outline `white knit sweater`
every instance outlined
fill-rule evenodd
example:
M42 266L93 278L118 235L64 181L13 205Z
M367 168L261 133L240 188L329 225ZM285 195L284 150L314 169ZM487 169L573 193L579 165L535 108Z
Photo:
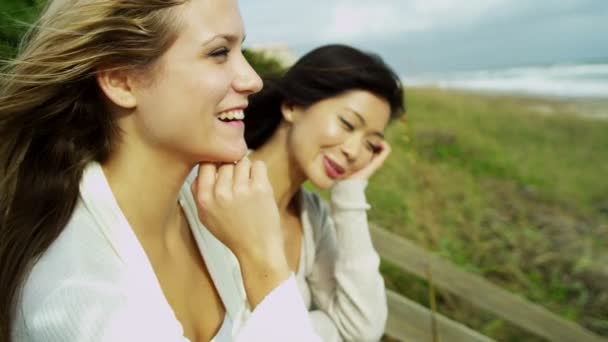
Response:
M80 199L67 226L34 266L25 282L18 302L13 334L14 342L98 342L145 341L184 342L183 331L163 293L146 254L117 204L100 166L94 163L85 170L80 188ZM245 341L319 341L313 330L293 276L276 288L250 313L237 262L232 253L201 225L188 184L184 185L180 194L180 199L200 251L226 308L225 321L213 342Z
M337 183L331 190L330 207L316 194L302 190L303 204L301 218L303 229L303 241L300 262L296 278L305 303L310 311L310 316L317 331L325 341L378 341L383 333L387 317L387 308L384 283L379 270L380 258L372 246L366 212L369 208L364 193L367 183L363 181L348 180Z

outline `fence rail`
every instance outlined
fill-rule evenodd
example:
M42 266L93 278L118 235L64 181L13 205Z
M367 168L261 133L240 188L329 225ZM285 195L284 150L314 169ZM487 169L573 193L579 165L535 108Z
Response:
M459 323L433 312L421 305L407 299L392 291L387 291L388 306L390 312L386 330L387 334L405 341L433 341L433 337L432 320L435 319L437 328L437 334L439 341L460 342L492 342L495 341Z
M528 301L491 283L479 276L465 271L408 240L380 228L372 224L371 233L374 244L381 257L404 271L425 279L431 271L434 286L468 301L475 306L493 314L529 332L552 341L575 342L608 342L608 339L603 338L573 322L560 317L544 308ZM389 291L389 323L387 327L387 333L394 337L407 341L416 340L413 336L418 336L420 341L431 341L428 334L423 337L421 329L431 330L429 325L425 323L429 318L430 312L423 308L415 307L412 303L396 294ZM446 318L438 315L438 325L445 327L438 330L442 341L465 341L458 336L464 336L462 327L455 328L459 323L453 322ZM486 337L486 340L469 338L468 341L492 341Z

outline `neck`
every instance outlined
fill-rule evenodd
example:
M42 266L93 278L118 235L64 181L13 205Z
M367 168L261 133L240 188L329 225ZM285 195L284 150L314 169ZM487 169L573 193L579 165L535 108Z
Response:
M250 154L250 159L255 160L261 160L265 162L268 170L268 176L271 183L280 214L286 213L291 209L295 203L295 198L306 179L305 174L299 169L290 152L288 142L288 127L281 123L269 141Z
M179 227L180 212L178 202L179 191L193 166L179 160L167 152L162 152L131 139L125 135L118 147L107 162L102 165L104 172L117 201L132 228L142 243L153 241L157 243L167 242L181 235Z

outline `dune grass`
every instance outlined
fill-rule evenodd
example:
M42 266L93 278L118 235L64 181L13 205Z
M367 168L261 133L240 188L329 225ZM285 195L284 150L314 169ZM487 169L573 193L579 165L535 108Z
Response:
M369 218L386 229L410 239L470 271L478 274L598 333L608 337L608 183L608 120L591 120L576 115L575 111L585 108L569 102L498 96L484 96L431 89L408 89L408 116L389 128L387 135L394 152L383 169L371 180L367 195L373 207ZM481 311L469 307L467 302L439 292L439 311L501 341L534 341L538 340ZM426 305L428 296L425 282L397 271L389 265L382 265L388 286Z

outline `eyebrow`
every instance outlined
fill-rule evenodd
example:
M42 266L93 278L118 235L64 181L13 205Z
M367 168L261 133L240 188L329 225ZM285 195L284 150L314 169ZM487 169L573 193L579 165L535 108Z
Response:
M366 126L367 124L365 118L360 113L353 109L348 107L343 108L351 112L361 121L362 125ZM372 133L382 139L386 138L382 132L376 131Z
M219 34L212 37L207 40L202 42L201 46L204 46L218 39L223 39L231 43L237 42L239 41L239 37L238 35L230 34ZM241 44L244 42L247 36L243 34L243 38L241 40Z

